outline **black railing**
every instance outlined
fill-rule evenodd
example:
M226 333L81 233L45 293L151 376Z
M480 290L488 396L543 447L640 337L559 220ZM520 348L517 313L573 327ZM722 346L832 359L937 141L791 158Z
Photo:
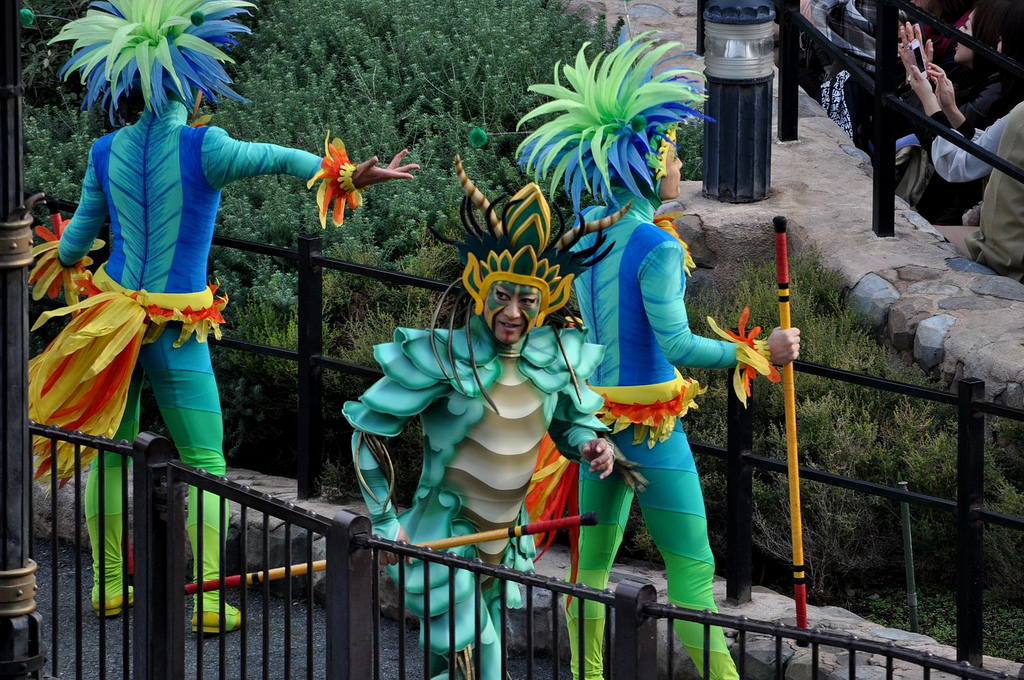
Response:
M80 678L98 675L110 678L129 677L132 635L129 615L109 616L102 605L94 615L91 603L93 572L85 525L85 479L82 461L84 452L93 448L100 455L122 456L120 490L123 506L121 517L122 535L127 539L129 532L128 462L136 452L129 442L117 442L30 423L30 433L38 441L48 441L52 458L58 443L65 442L74 445L73 468L68 479L71 489L61 492L62 483L54 465L46 488L47 508L36 508L42 518L50 514L45 526L31 527L33 558L39 563L37 600L41 611L50 610L43 641L47 649L47 661L44 669L52 676ZM96 557L99 563L99 603L120 595L124 603L129 601L130 552L126 545L121 566L124 576L122 589L115 593L106 582L106 555L102 548ZM115 490L105 488L109 481L101 473L98 477L98 496L114 495ZM107 518L102 505L97 518L99 535L105 534ZM74 518L62 524L61 517Z
M824 34L800 13L799 0L775 0L780 19L779 54L779 99L778 136L781 141L795 141L798 137L798 97L799 37L801 33L848 72L853 80L870 94L874 103L873 118L872 157L873 179L872 227L876 235L885 237L894 236L896 171L896 133L898 116L945 139L1019 182L1024 183L1024 170L947 128L900 100L896 93L901 68L895 57L876 59L874 73L869 75L854 59L832 44ZM1024 77L1024 65L1005 56L906 0L879 0L877 11L875 52L882 55L897 55L900 12L913 19L925 22L943 34L963 43L1002 70ZM703 14L698 15L698 35L703 33Z
M983 383L974 379L961 380L956 394L882 379L797 360L795 370L852 385L891 392L958 407L958 495L955 501L932 497L813 469L801 468L801 478L888 499L955 513L957 541L957 642L958 658L980 664L982 652L982 535L984 522L1024 531L1024 521L984 509L982 464L985 446L980 433L985 413L1024 422L1024 412L983 400ZM320 235L300 236L298 251L215 236L213 244L281 258L298 263L298 306L299 350L292 350L227 338L215 343L229 348L292 360L299 364L298 455L298 498L305 499L312 495L324 466L323 371L327 369L370 378L381 377L379 369L360 366L322 355L324 269L364 276L400 285L408 285L433 291L444 291L446 283L323 256ZM728 598L742 602L749 598L751 583L752 468L759 468L775 474L786 474L785 462L751 455L752 429L747 412L735 404L729 404L729 439L727 449L691 441L694 451L728 458L728 547L727 554ZM73 209L73 204L55 203L65 209Z
M524 594L525 616L517 624L525 627L525 644L512 650L508 635L500 635L502 674L514 665L517 678L565 677L563 597L575 597L582 607L607 606L609 624L605 629L605 672L619 679L673 677L674 620L702 625L706 640L712 625L734 632L739 678L755 677L746 666L750 646L766 643L777 651L770 660L776 678L785 676L783 643L811 648L810 677L836 671L820 660L820 650L845 650L851 678L859 675L857 658L881 657L890 678L896 661L918 667L926 679L932 671L978 680L998 678L995 673L933 655L845 635L684 609L657 600L653 586L625 580L603 591L372 536L369 519L341 510L332 520L172 460L173 448L168 440L143 432L132 445L32 425L32 434L75 444L79 462L82 448L89 446L133 459L135 604L131 621L124 615L120 658L107 663L103 651L105 627L100 625L98 657L92 657L93 641L85 642L82 609L89 611L81 583L88 580L79 566L75 574L75 646L62 665L59 654L68 598L59 596L58 562L52 562L53 589L50 598L40 597L42 609L51 608L50 668L53 675L138 678L227 677L339 678L430 677L430 659L407 636L404 557L417 559L439 570L472 572L479 629L483 578L516 583ZM182 586L189 581L182 497L187 484L217 497L222 536L228 535L228 501L239 507L238 553L242 572L255 565L247 558L250 526L262 545L255 567L262 572L285 565L281 589L272 592L269 578L251 595L243 588L237 595L245 624L242 632L210 639L185 637L186 599ZM389 582L397 597L397 641L381 635L382 591ZM967 380L959 398L962 412L980 422L979 411L971 406L979 397L980 382ZM400 555L397 588L377 567L381 551ZM321 585L308 576L316 571L314 545L319 542L326 561ZM778 462L745 454L739 464L776 470ZM503 595L499 601L499 626L506 631L513 613ZM878 494L928 504L928 498L889 489ZM283 549L271 556L270 535L283 532ZM225 544L204 549L219 549L225 570L231 562ZM82 535L80 497L76 494L77 535ZM291 607L297 599L304 616L296 623ZM50 533L53 556L59 551L55 525ZM666 621L666 638L658 638L658 621ZM293 565L293 542L299 543L299 561ZM480 655L475 657L476 677L481 677ZM306 580L293 586L300 567ZM80 561L83 547L77 542L74 551ZM585 644L585 629L581 626L578 643ZM261 647L258 654L251 653L250 641ZM536 604L538 593L546 593L543 605ZM980 523L981 511L968 521ZM202 563L202 544L195 558ZM56 507L56 487L50 501Z

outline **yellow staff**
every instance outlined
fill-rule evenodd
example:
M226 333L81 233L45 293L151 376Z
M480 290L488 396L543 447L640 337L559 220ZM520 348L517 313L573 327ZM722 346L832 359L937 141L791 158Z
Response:
M787 363L783 368L783 380L785 412L792 543L794 596L796 611L796 621L799 628L807 628L805 565L803 553L796 415L794 372L792 363ZM788 261L786 228L788 223L785 217L778 216L773 219L776 236L776 262L780 315L780 326L783 330L791 328Z
M498 529L420 543L416 546L440 550L505 538L511 538L532 534L553 532L562 529L596 525L598 520L595 511L580 515L513 526L505 529ZM298 563L290 566L224 577L224 589L232 588L286 578L289 574L293 577L305 575L311 571L315 572L324 571L327 567L327 560L318 560L311 563ZM194 594L201 588L203 592L221 589L221 579L210 579L199 584L191 583L186 585L186 594Z

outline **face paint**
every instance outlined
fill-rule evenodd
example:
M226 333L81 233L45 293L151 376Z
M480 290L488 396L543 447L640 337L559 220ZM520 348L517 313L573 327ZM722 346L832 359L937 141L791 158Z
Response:
M537 317L539 310L539 291L535 288L507 282L499 282L491 286L484 311L484 318L496 339L503 344L510 345L517 343L528 333Z

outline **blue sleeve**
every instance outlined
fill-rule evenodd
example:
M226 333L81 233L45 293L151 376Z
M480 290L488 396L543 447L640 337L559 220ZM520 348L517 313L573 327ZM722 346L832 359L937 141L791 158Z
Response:
M286 174L308 181L320 167L322 158L301 150L288 148L272 144L235 141L222 128L210 127L204 138L202 148L202 161L204 174L212 187L219 190L236 180L261 175Z
M644 259L638 271L644 308L658 343L669 362L674 365L698 368L727 368L736 366L736 351L733 343L705 338L695 335L690 331L684 299L685 283L682 266L684 251L676 241L665 241L652 249Z
M95 166L96 146L94 145L90 151L90 155L78 207L61 238L58 253L62 265L70 266L82 259L90 250L103 225L109 217L109 212L106 197L97 175Z

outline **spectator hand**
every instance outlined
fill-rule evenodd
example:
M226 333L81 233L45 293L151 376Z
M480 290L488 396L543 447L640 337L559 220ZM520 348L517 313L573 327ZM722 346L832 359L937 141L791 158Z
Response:
M908 75L908 81L915 92L924 103L926 96L932 94L931 84L928 79L927 72L929 65L929 58L932 51L930 43L925 46L919 26L908 22L899 26L899 35L900 41L899 56ZM917 65L914 53L910 46L913 40L917 40L922 45L925 59L925 72L921 71Z
M927 74L930 80L935 83L935 94L941 108L954 128L958 127L964 122L965 118L957 106L954 88L952 83L943 69L934 64L927 64Z
M614 450L610 442L602 438L595 438L585 443L581 449L581 456L586 460L590 462L589 472L596 472L601 471L599 478L604 479L610 475L614 466Z
M783 365L791 362L798 358L800 346L800 332L798 328L783 329L776 327L768 338L768 345L770 357L770 362L774 365Z
M407 149L402 149L392 160L386 168L378 166L378 157L374 156L369 159L358 164L352 176L353 185L358 189L362 189L373 184L381 183L397 179L412 179L413 175L409 171L419 169L420 165L416 164L399 165L408 152Z

